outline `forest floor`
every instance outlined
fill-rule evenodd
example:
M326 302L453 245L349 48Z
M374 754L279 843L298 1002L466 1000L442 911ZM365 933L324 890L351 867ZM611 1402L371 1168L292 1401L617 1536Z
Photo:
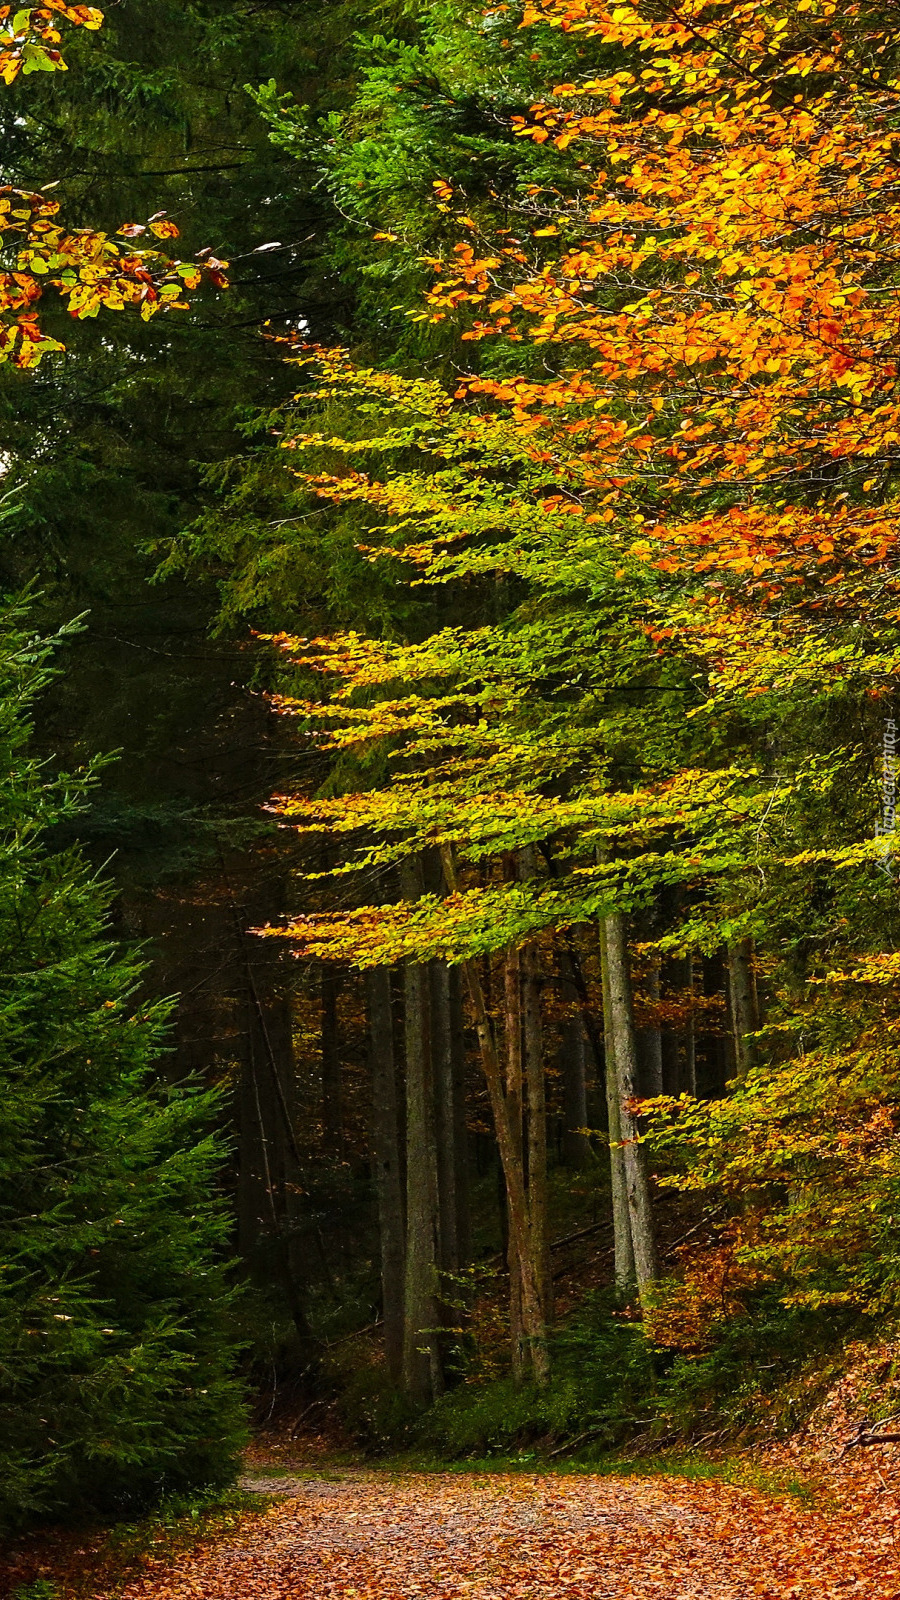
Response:
M870 1458L889 1454L885 1446L848 1469L843 1491L824 1481L799 1493L773 1474L767 1488L726 1480L723 1463L708 1463L705 1478L627 1467L613 1475L582 1467L560 1472L415 1471L347 1465L344 1461L255 1462L243 1485L254 1494L228 1522L198 1528L194 1542L159 1538L110 1566L108 1550L73 1561L59 1548L43 1555L44 1565L19 1572L7 1594L85 1600L752 1600L900 1600L900 1475L885 1458L886 1475Z
M659 1476L632 1476L370 1472L346 1471L325 1476L254 1480L280 1496L270 1510L250 1516L235 1535L192 1552L175 1565L134 1577L122 1591L122 1600L443 1600L750 1600L829 1600L851 1596L873 1600L900 1596L900 1507L892 1495L891 1516L864 1520L846 1511L807 1508L793 1496L775 1496L721 1481Z
M873 1387L900 1350L872 1352L839 1381L806 1425L781 1443L709 1457L661 1457L598 1463L503 1463L424 1470L409 1462L364 1464L337 1434L275 1430L262 1436L248 1457L241 1496L208 1513L163 1517L97 1538L37 1535L19 1545L12 1563L0 1568L0 1594L23 1600L333 1600L849 1600L900 1600L900 1449L895 1445L857 1446Z

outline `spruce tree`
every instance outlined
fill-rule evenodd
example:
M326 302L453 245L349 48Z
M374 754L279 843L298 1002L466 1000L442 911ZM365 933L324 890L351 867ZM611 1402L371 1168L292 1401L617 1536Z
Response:
M66 840L95 772L56 775L29 754L30 707L50 676L54 642L32 637L20 602L0 609L0 1072L3 1112L0 1122L0 1526L14 1527L34 1516L75 1510L130 1511L161 1493L228 1481L242 1436L242 1412L228 1321L229 1290L223 1249L229 1224L214 1190L222 1151L216 1134L217 1094L192 1084L161 1085L159 1060L166 1050L167 1004L140 1001L140 963L114 946L105 927L110 891Z

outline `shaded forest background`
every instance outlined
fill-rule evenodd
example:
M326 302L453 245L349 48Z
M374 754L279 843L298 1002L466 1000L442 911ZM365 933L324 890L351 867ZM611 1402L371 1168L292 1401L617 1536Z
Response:
M587 225L593 169L577 139L520 136L553 85L630 69L631 46L509 7L243 4L127 0L67 46L68 71L18 85L0 100L5 182L53 189L70 226L108 229L164 211L177 222L186 258L208 250L230 262L228 291L201 290L181 314L73 322L59 306L43 318L67 346L31 371L0 367L3 590L28 595L30 623L45 635L78 618L38 699L29 751L53 773L115 751L84 803L47 821L54 851L78 848L114 888L109 915L116 949L140 953L139 1004L173 995L169 1041L153 1072L221 1091L199 1114L224 1138L222 1251L234 1248L241 1284L227 1333L258 1418L293 1423L333 1411L373 1449L414 1442L457 1453L715 1437L793 1425L856 1339L882 1337L894 1314L896 894L868 850L882 803L882 726L895 667L896 615L856 588L805 657L792 632L780 656L764 618L733 620L732 656L754 657L761 686L745 691L706 640L674 644L685 588L661 622L645 569L613 594L608 550L587 579L565 541L535 569L519 504L591 503L579 395L567 395L570 440L535 455L520 385L565 385L572 347L513 333L521 303L483 339L477 261L423 314L429 289L462 240L532 239L534 280L553 268L553 235ZM889 505L893 455L889 437L865 484L851 446L802 463L778 503L827 511L842 495ZM887 13L870 7L840 62L766 69L804 94L871 94L887 142L894 124L849 48L864 37L888 74ZM443 404L465 373L481 436L458 431ZM347 488L347 473L403 482L406 506ZM625 861L619 889L591 902L570 885ZM727 518L736 500L726 471L696 513ZM336 699L348 707L346 737L320 738L316 717ZM699 580L742 597L752 558ZM832 15L822 7L792 49L822 50ZM431 717L396 801L395 754L424 726ZM472 563L444 574L456 511ZM486 897L488 928L457 915L459 893ZM349 352L311 368L288 359L302 344ZM307 479L283 444L315 433ZM652 488L639 503L661 519L679 499ZM655 1143L639 1101L669 1102ZM485 775L482 789L446 781L455 763ZM616 316L633 288L624 268L605 311ZM414 584L400 549L431 545ZM872 625L857 657L840 629ZM621 809L637 793L648 833ZM233 1454L239 1426L229 1410L223 1449ZM443 731L456 717L470 732L454 746ZM383 915L376 949L363 906ZM524 747L540 752L518 790ZM257 930L289 924L295 945ZM871 983L857 965L885 957ZM758 840L776 830L763 870Z

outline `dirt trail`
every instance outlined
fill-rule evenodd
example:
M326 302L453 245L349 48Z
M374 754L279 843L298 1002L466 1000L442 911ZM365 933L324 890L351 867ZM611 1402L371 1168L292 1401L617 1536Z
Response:
M186 1558L177 1568L130 1582L121 1600L453 1600L758 1600L889 1600L900 1595L900 1545L882 1518L865 1526L858 1518L810 1511L793 1502L710 1481L697 1482L669 1477L643 1478L358 1474L335 1481L270 1480L289 1496L248 1521L240 1536Z

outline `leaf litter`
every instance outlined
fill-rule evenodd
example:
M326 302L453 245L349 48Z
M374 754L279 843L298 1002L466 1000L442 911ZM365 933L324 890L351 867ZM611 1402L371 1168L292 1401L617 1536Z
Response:
M726 1483L657 1477L424 1474L356 1476L339 1483L295 1482L287 1499L246 1521L237 1537L198 1550L171 1569L134 1578L121 1592L123 1600L417 1600L692 1600L890 1600L900 1596L899 1513L863 1520L849 1512L828 1513Z

